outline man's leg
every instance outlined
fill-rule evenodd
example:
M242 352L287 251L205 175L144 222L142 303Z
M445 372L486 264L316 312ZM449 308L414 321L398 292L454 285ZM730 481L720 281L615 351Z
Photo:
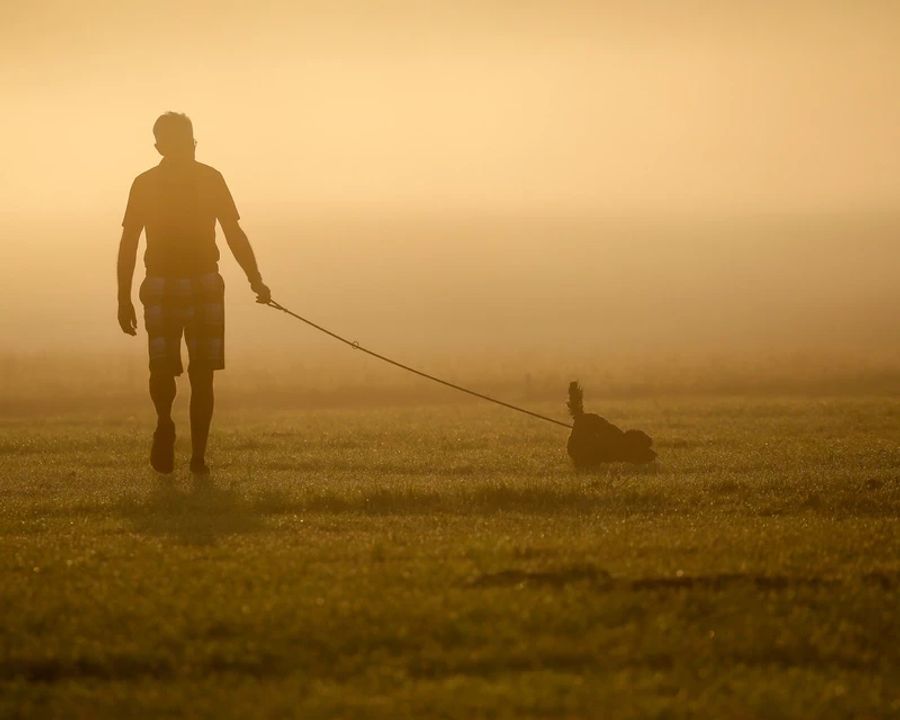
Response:
M192 279L192 310L189 321L183 326L190 357L188 372L191 384L190 414L192 438L191 471L196 474L208 474L210 469L206 466L205 456L214 404L213 379L214 370L224 368L224 283L217 271L200 275Z
M175 428L171 415L172 407L176 393L175 377L182 372L180 352L182 325L172 301L172 281L168 278L148 275L141 284L139 295L144 308L144 318L148 341L150 375L149 390L157 415L157 426L153 436L150 462L153 468L162 473L171 473L174 469Z
M210 472L205 462L205 455L214 405L213 377L214 373L212 369L189 368L189 375L191 386L190 416L191 430L192 454L190 466L192 473L204 474Z
M174 375L169 372L151 371L149 386L151 398L155 407L158 419L157 427L173 425L171 412L176 393L176 383Z
M171 414L172 407L176 393L176 384L174 374L168 371L151 370L149 386L151 398L157 412L157 426L153 436L153 442L150 461L153 468L162 473L171 473L174 468L174 455L175 429Z

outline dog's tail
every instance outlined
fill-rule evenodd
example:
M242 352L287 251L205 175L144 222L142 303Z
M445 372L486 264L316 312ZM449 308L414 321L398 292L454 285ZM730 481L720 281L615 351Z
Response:
M573 418L577 418L583 414L583 391L580 385L576 380L569 383L568 393L569 397L567 404L568 409L570 414Z

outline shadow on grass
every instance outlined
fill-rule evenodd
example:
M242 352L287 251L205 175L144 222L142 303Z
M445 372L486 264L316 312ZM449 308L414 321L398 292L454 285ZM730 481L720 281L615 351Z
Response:
M135 530L142 533L173 537L186 544L199 545L210 545L223 536L256 531L262 527L263 517L258 507L234 490L217 486L210 477L202 478L196 477L187 488L178 487L174 481L168 478L163 480L146 496L128 496L117 505L118 512L133 525Z
M225 536L262 530L267 518L312 515L350 515L374 517L485 516L508 513L539 517L565 516L572 517L599 514L619 516L662 516L693 505L706 497L675 492L664 482L640 483L627 478L611 476L586 483L448 483L437 487L377 485L364 487L294 487L287 489L250 490L216 486L212 481L195 481L188 487L178 487L172 480L161 483L145 496L130 495L113 507L139 532L172 537L186 544L205 545ZM800 496L779 500L778 507L770 510L755 503L765 499L754 495L745 498L740 489L725 485L725 491L713 495L718 510L753 515L774 514L787 515L815 513L829 516L896 516L896 504L875 499L840 497L814 501L816 497ZM107 514L109 506L78 507L77 513ZM689 582L681 579L675 585Z
M76 518L120 516L137 533L168 537L185 544L208 545L225 536L255 532L263 529L267 519L295 515L352 515L369 517L485 516L507 513L535 516L581 516L598 512L622 515L652 515L671 510L678 503L678 498L660 486L606 486L602 483L507 484L503 483L449 483L436 487L374 485L363 488L296 487L252 490L242 486L220 485L209 479L192 481L187 485L170 478L158 479L149 491L132 492L111 503L94 499L63 504L42 503L29 508L29 516L35 518Z
M266 518L290 515L350 515L384 517L397 516L488 516L501 513L512 513L535 516L579 516L601 512L614 512L620 515L653 515L672 509L678 499L658 487L626 487L602 489L591 485L566 485L458 484L435 489L423 487L312 488L284 490L274 489L251 492L218 486L211 480L195 480L188 486L181 486L172 479L164 479L146 494L129 494L111 506L104 503L81 503L64 509L41 507L33 512L40 517L105 516L112 510L123 518L139 533L171 537L186 544L207 545L224 536L254 532L264 528Z
M310 475L364 475L410 477L417 478L435 476L455 478L487 478L509 473L511 469L520 475L534 475L546 473L548 468L541 466L530 466L517 458L517 464L505 463L480 459L468 462L459 462L452 464L422 462L420 458L406 460L388 461L369 461L364 459L356 461L324 456L319 459L285 459L261 460L258 466L260 470L265 471L300 473Z
M451 514L456 515L487 515L504 512L532 515L577 515L597 512L614 504L623 512L637 514L655 513L667 508L671 500L656 489L626 490L616 500L581 486L555 486L533 485L517 486L499 484L452 487L436 490L421 488L372 488L362 491L309 490L297 495L271 491L258 496L252 505L263 514L272 515L297 513L352 514L379 516Z

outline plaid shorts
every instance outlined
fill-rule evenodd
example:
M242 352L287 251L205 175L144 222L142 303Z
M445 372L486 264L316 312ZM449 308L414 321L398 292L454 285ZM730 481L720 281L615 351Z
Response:
M183 372L181 353L181 339L183 334L188 348L190 367L215 370L224 369L224 281L216 271L191 277L167 277L147 276L141 284L139 295L144 308L145 327L148 335L150 370L169 371L176 376Z

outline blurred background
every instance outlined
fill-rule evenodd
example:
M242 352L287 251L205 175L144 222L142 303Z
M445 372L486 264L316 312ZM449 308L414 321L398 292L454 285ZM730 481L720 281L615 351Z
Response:
M158 162L150 127L162 111L185 111L194 121L198 159L224 172L275 299L366 346L462 382L537 400L561 397L571 376L583 379L590 396L677 392L900 391L900 282L900 4L887 0L784 2L454 0L450 2L66 2L7 3L0 14L0 133L5 140L0 175L0 400L8 409L32 402L86 402L95 397L144 396L146 337L126 338L115 322L115 257L127 193L134 176ZM386 402L448 396L255 303L244 279L220 238L228 297L226 386L233 398L295 402Z

